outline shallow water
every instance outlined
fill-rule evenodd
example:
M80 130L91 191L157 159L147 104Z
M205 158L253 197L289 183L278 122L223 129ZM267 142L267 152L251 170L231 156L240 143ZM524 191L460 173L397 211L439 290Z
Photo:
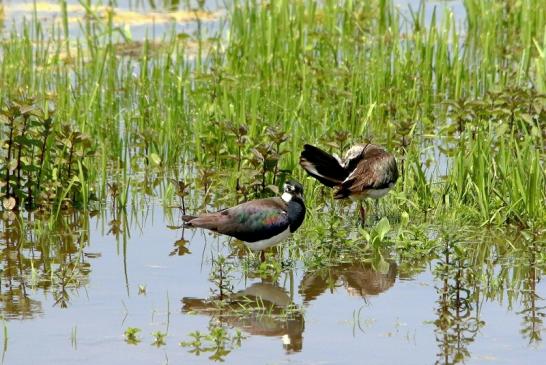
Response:
M202 10L207 13L195 13L198 9L194 4L189 8L177 1L172 2L138 1L124 0L126 1L116 1L114 6L115 14L113 20L115 26L123 30L125 36L134 41L140 41L146 39L160 41L167 34L192 34L198 29L196 19L200 17L199 32L203 39L216 34L225 9L223 4L213 0L204 2ZM4 5L5 19L0 24L6 30L11 30L13 26L18 30L24 21L30 22L36 8L36 15L45 30L62 29L63 18L62 9L58 1L37 1L25 0L19 1L5 0ZM85 37L86 17L86 9L80 3L87 3L74 0L67 0L67 22L70 38ZM98 18L107 21L106 11L109 1L91 1L92 9L97 12ZM49 34L45 31L46 40Z
M175 1L147 1L117 0L114 7L120 16L124 27L130 33L133 40L154 39L161 39L164 34L169 32L184 33L191 33L197 30L194 20L173 22L172 19L182 15L190 13L197 8L197 3L190 2L190 8L185 2ZM425 10L425 25L430 24L433 14L436 13L438 23L446 10L450 10L458 21L464 21L466 12L462 0L430 0L422 2L421 0L396 0L392 3L403 13L401 20L410 19L411 13L416 11L423 3ZM8 28L12 24L20 24L24 18L31 20L35 8L34 1L28 0L17 1L9 0L4 0L6 19L4 27ZM211 12L211 19L203 19L201 32L205 35L214 36L223 17L227 2L212 0L205 0L202 5L203 9ZM36 2L37 17L47 26L56 23L60 25L62 17L60 5L56 1L45 0ZM71 37L78 37L83 35L80 28L84 20L85 9L75 0L67 0L67 9L69 28ZM109 3L107 2L91 2L95 6L100 7ZM148 19L139 17L142 15L148 15ZM150 20L155 17L155 21Z
M212 353L192 354L190 348L178 346L180 341L189 341L188 334L196 330L206 334L213 327L223 327L230 333L239 328L243 335L240 346L224 357L226 363L240 364L263 363L329 364L368 363L389 364L395 363L418 364L435 362L446 363L443 356L453 359L453 348L469 351L468 363L540 363L545 353L543 342L530 343L520 332L523 326L520 301L509 308L506 298L503 302L479 299L479 310L475 306L466 320L446 327L444 332L434 324L438 317L441 282L428 270L409 278L392 262L384 273L376 272L370 264L355 263L306 273L298 263L296 269L283 272L275 283L244 277L241 271L243 257L230 256L235 268L232 281L235 292L257 295L266 303L275 304L264 313L244 313L226 308L219 310L206 302L215 287L208 279L212 268L210 257L230 253L230 242L223 237L213 237L199 230L185 232L186 248L192 252L179 256L174 242L181 238L181 231L168 228L162 207L154 206L140 218L130 218L126 244L109 232L111 217L99 215L89 220L90 231L89 242L82 248L84 261L88 264L88 274L80 280L81 286L67 285L64 308L55 295L61 289L55 283L45 290L32 287L29 274L20 280L21 266L8 263L7 244L2 256L2 314L6 319L8 339L3 361L7 364L52 363L70 364L149 363L209 363ZM26 283L27 298L33 305L22 308L14 296L6 301L6 296L21 287L21 282ZM128 327L140 328L142 342L136 345L126 344L123 334ZM151 333L159 330L168 333L165 346L153 346ZM541 280L535 285L538 298L546 297L546 284ZM278 314L292 302L297 313L286 317ZM477 318L485 323L476 332L473 320ZM40 255L34 250L35 266L40 267ZM544 300L537 299L536 307L544 307ZM23 257L32 258L30 251L23 251ZM139 286L145 286L145 293L139 293Z

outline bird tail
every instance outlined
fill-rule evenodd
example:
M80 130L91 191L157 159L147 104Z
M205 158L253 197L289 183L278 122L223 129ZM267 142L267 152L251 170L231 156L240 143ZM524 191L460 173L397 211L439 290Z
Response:
M182 311L187 312L194 311L192 312L206 311L210 311L211 307L210 303L202 299L187 297L186 297L182 299L183 306L182 307Z
M195 227L195 226L191 221L199 217L195 216L187 215L184 215L183 214L182 219L184 222L184 227Z
M215 231L218 229L218 226L221 221L221 216L215 213L209 214L204 214L200 216L195 216L185 215L181 217L184 222L184 227L192 227L203 228Z
M343 167L337 158L314 146L306 144L300 156L300 165L306 170L308 174L312 176L328 187L333 187L342 183L348 175L347 171Z
M348 197L351 196L351 191L348 186L344 186L344 184L342 185L340 185L338 189L335 191L334 195L334 199L343 199Z

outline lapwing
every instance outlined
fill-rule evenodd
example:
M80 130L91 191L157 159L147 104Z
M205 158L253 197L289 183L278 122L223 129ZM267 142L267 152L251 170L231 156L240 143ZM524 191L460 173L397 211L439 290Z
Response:
M367 198L379 199L388 193L394 186L398 178L398 171L396 161L393 155L380 146L369 143L353 145L345 154L343 161L337 155L331 155L317 147L306 144L300 156L300 165L312 176L328 187L335 187L334 199L348 199L360 201L360 215L363 223L367 213L361 201Z
M265 260L264 250L277 244L286 239L300 227L305 217L305 207L303 197L303 186L295 181L287 181L283 186L284 191L281 197L268 198L249 201L214 213L207 213L197 216L184 215L183 219L186 227L204 228L222 234L234 237L242 241L253 251L261 251L261 261Z
M214 320L240 329L252 335L280 337L283 343L283 347L289 352L296 352L301 351L303 343L303 334L305 327L303 312L294 304L286 291L275 283L255 283L244 289L225 298L223 306L218 306L218 297L205 299L186 297L182 299L183 306L182 311L186 313L191 313L211 316ZM251 309L243 314L241 312L241 306ZM291 315L286 316L288 307Z

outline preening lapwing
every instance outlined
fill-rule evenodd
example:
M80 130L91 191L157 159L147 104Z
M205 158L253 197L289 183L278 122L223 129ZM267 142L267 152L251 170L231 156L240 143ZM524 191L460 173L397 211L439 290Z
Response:
M352 296L359 296L365 298L371 295L377 295L386 291L394 285L397 275L398 268L395 262L387 262L388 271L384 272L377 271L372 264L358 261L348 263L343 263L321 269L308 271L304 275L299 286L299 292L306 304L314 300L331 288L345 287L348 294Z
M199 216L182 216L187 227L205 228L219 233L234 237L242 241L251 249L255 251L262 251L261 256L262 262L265 258L263 250L275 245L287 238L300 227L304 220L305 214L305 207L303 199L303 188L300 183L293 181L287 181L284 185L284 192L281 197L261 199L249 201L236 206L213 213L206 213Z
M395 184L398 178L398 171L396 161L393 155L380 146L370 143L353 145L346 153L342 161L338 156L332 155L312 145L306 144L300 156L300 165L312 176L328 187L335 187L334 199L340 199L349 198L353 200L360 200L360 213L362 221L365 221L366 212L361 200L368 198L377 199L385 195Z

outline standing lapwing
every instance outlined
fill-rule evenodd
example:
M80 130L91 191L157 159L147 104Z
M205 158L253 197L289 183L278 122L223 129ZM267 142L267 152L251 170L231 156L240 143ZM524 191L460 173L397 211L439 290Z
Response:
M361 200L368 198L378 199L388 193L398 179L398 171L396 161L393 155L378 145L368 143L353 145L346 153L342 161L337 155L331 155L316 147L306 144L300 156L300 165L312 176L328 187L337 187L333 198L338 199L350 198L352 200L360 200L360 214L363 223L365 220L366 212Z
M234 237L242 241L253 251L261 251L261 260L265 260L264 250L277 244L287 238L300 227L305 217L305 207L303 199L303 188L300 183L293 181L287 181L284 185L284 192L281 197L261 199L249 201L236 206L213 213L206 213L196 217L185 215L183 219L187 227L205 228L219 233Z
M236 327L252 335L267 336L282 338L283 346L288 352L300 352L303 344L303 334L305 327L304 317L301 310L292 300L286 291L275 283L262 282L253 284L246 288L225 298L217 297L204 299L188 297L182 299L182 312L209 316L216 322ZM250 310L241 313L241 306ZM218 306L218 300L223 300L223 306ZM288 308L291 315L286 316Z

